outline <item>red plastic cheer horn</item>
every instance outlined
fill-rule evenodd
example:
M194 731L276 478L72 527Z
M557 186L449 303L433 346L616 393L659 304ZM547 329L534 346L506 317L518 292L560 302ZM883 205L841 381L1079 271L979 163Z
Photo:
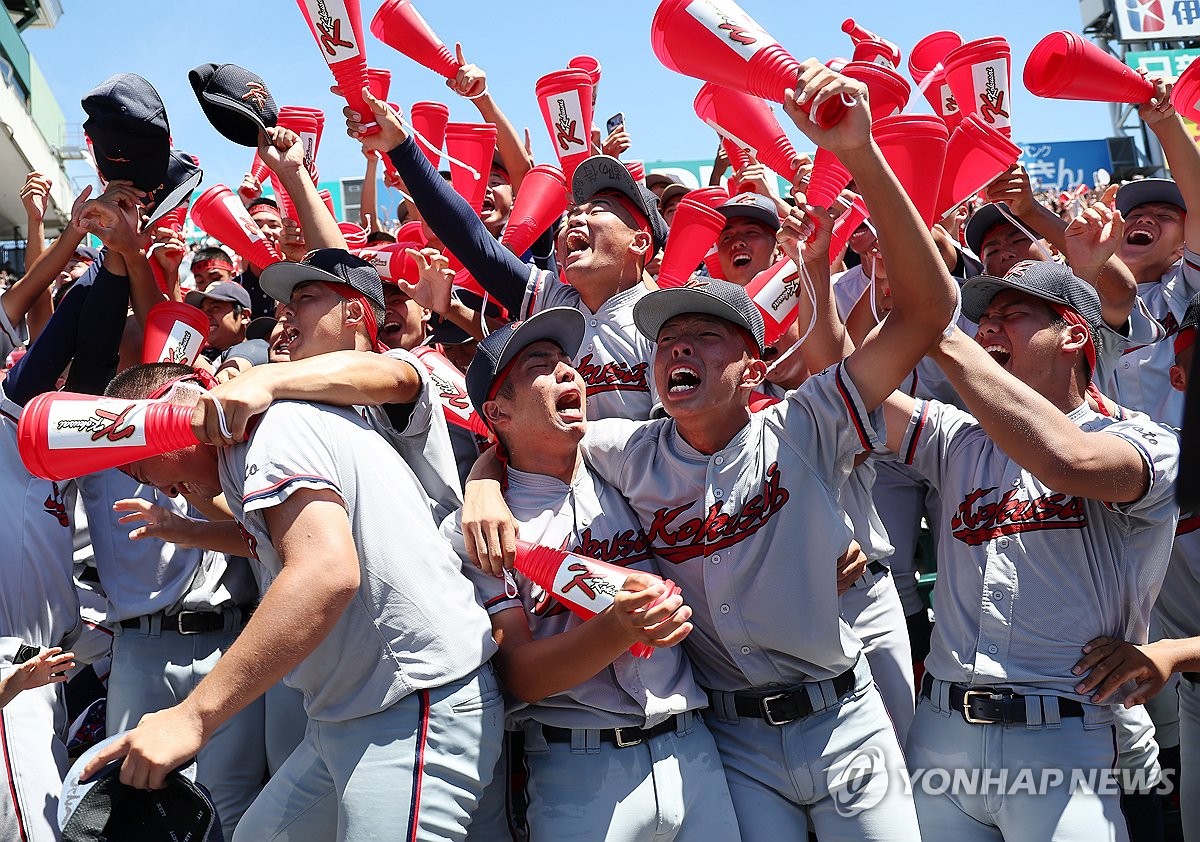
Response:
M355 250L364 248L366 246L368 233L363 227L355 223L347 221L340 221L337 224L343 236L348 250Z
M191 428L192 407L159 400L127 400L64 392L46 392L35 397L25 406L18 424L18 449L27 470L35 476L56 482L128 464L199 443Z
M842 31L849 35L855 46L852 62L865 62L893 69L900 67L901 54L897 45L861 27L851 18L847 18L841 25Z
M962 115L976 114L982 122L1008 136L1011 132L1010 110L1011 106L1011 52L1007 40L997 36L969 42L951 51L944 59L946 79Z
M712 248L728 220L723 214L693 199L688 195L678 203L656 282L660 288L682 286L686 284L708 251Z
M370 263L376 270L384 282L395 283L402 280L410 284L416 284L419 279L419 268L414 258L406 252L411 248L420 249L421 245L409 241L376 245L358 250L359 256Z
M568 69L579 69L587 72L592 82L593 88L600 82L602 68L599 60L589 55L579 55L570 59L567 65Z
M435 169L439 166L441 154L445 141L446 128L449 117L449 107L442 103L431 101L414 102L410 110L412 126L425 142L420 144L423 151Z
M590 75L585 70L567 69L552 72L536 80L535 90L541 112L562 170L569 186L577 166L592 155L591 139L592 117L592 84Z
M850 172L833 152L819 146L815 153L807 190L805 194L808 204L819 207L830 208L841 192L852 179Z
M270 171L268 167L256 151L250 168L249 173L260 186L259 193L253 193L248 189L239 186L238 194L247 202L257 198L261 193L261 186L268 175Z
M192 205L192 218L201 229L220 242L229 247L260 271L267 266L282 259L249 214L237 196L226 185L218 184L205 191Z
M1034 48L1025 64L1023 79L1026 88L1035 95L1046 98L1108 102L1144 103L1154 95L1154 85L1131 68L1078 34L1070 31L1058 31L1045 36ZM1185 72L1178 82L1184 82Z
M869 105L873 121L900 113L907 104L911 93L911 87L908 82L889 66L859 61L855 60L845 65L840 72L847 76L863 83L868 89Z
M612 605L631 571L625 568L580 555L516 539L515 568L583 619L589 619ZM648 658L654 650L643 643L636 643L629 652L637 657ZM664 580L666 587L663 599L680 592L671 580Z
M561 171L551 165L539 164L529 170L522 182L514 202L507 225L500 241L518 256L524 254L542 232L546 230L561 216L568 206L568 190L565 177Z
M851 206L842 213L835 221L831 236L829 255L831 265L839 260L852 235L859 226L869 218L869 212L864 201L861 196L855 196Z
M367 86L373 96L378 100L382 102L387 102L389 93L392 75L390 71L386 69L374 68L367 68Z
M142 363L171 362L191 366L205 345L210 326L208 316L199 308L185 303L173 301L162 301L152 306L147 314L144 332L142 355Z
M452 186L470 205L478 215L486 193L497 137L496 124L447 123L445 138L450 167Z
M359 0L296 0L344 98L352 110L358 112L364 121L370 121L373 116L361 93L367 85L367 66ZM372 121L364 123L366 127L363 133L369 135L378 131L378 125Z
M455 78L461 65L451 52L423 18L409 0L385 0L370 23L370 30L379 40L413 60L447 79Z
M652 47L660 62L670 70L783 104L786 89L795 89L801 71L799 62L732 0L662 0L654 16L651 31ZM839 98L826 99L812 114L806 106L805 111L819 126L827 128L839 122L846 110L846 104Z
M468 430L478 436L486 438L491 432L475 411L469 398L463 373L450 362L446 357L430 346L419 346L412 350L425 367L436 390L448 423Z
M799 306L800 284L800 272L794 262L786 257L756 275L747 286L747 293L761 312L764 320L764 341L766 345L774 344L786 331L788 326L795 321Z
M1194 62L1187 66L1173 85L1170 96L1172 104L1179 113L1193 122L1200 122L1200 66Z
M925 222L930 229L937 220L939 191L949 134L944 122L937 117L920 115L897 115L877 120L872 127L872 135L893 172Z
M644 161L640 160L629 160L623 162L635 182L640 182L644 184L646 175L644 165Z
M950 137L947 147L935 219L940 219L961 203L977 193L1016 163L1022 151L999 131L984 123L974 114L968 114Z
M933 109L935 114L946 121L951 131L961 120L961 112L945 78L945 60L947 55L964 44L960 33L947 30L932 32L920 40L911 50L908 62L909 73Z
M737 146L748 149L758 160L789 182L793 181L797 173L796 151L769 107L762 99L743 92L708 82L701 87L694 101L694 109L698 117L725 138L729 139ZM735 172L741 168L735 165Z

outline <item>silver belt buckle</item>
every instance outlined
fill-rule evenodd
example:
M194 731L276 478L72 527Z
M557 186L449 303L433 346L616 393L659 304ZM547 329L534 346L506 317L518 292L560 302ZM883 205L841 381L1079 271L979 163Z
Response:
M760 705L763 715L763 719L768 724L777 727L788 724L796 720L796 717L777 718L772 712L771 707L771 703L789 697L791 693L779 693L769 696L763 697L760 701Z
M624 748L639 745L644 741L641 736L632 737L627 740L624 733L627 729L619 727L613 729L615 746L619 748ZM633 728L632 730L636 732L641 729Z
M993 700L997 698L998 694L986 690L970 689L964 692L961 711L965 721L970 724L996 724L998 720L976 718L971 715L970 708L970 704L973 697L979 697Z

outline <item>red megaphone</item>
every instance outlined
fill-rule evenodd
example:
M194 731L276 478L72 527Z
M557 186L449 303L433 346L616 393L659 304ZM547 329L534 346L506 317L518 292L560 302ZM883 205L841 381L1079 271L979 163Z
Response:
M258 272L267 266L282 259L249 214L237 196L226 185L218 184L208 189L197 198L192 207L192 217L198 227L217 240L232 249L255 267Z
M976 114L982 122L1008 136L1011 134L1011 85L1010 80L1011 52L1008 42L1002 37L997 36L969 42L951 51L944 59L946 80L962 115Z
M841 69L840 73L867 85L871 115L873 120L894 115L900 113L907 104L911 93L911 87L908 82L889 66L863 62L855 60L847 64Z
M682 199L677 205L666 247L656 281L660 289L685 285L702 261L705 255L714 245L728 221L723 214L687 196Z
M796 150L785 134L768 105L763 100L740 91L709 83L702 86L694 101L694 110L698 117L725 138L732 140L736 146L748 149L759 161L790 182L794 181L798 170Z
M935 219L940 219L964 201L977 193L1010 168L1020 158L1021 150L999 131L984 123L974 114L968 114L950 137L947 147Z
M764 341L766 345L774 344L786 331L788 326L795 321L799 306L800 272L794 262L786 257L756 275L746 287L747 293L761 312L764 320Z
M249 173L260 186L258 193L253 193L247 188L239 187L238 194L247 202L259 197L261 194L261 187L270 171L267 165L261 158L257 151L255 153Z
M629 160L623 162L627 170L633 178L635 182L640 182L644 185L646 176L644 164L644 161L638 160Z
M730 198L728 193L723 187L717 186L712 186L690 190L687 194L687 198L692 201L702 204L710 208L715 209L726 203Z
M434 168L439 166L441 154L445 141L446 128L449 117L449 108L444 103L429 101L415 102L410 109L411 120L414 131L424 139L424 144L418 139L418 143Z
M514 567L531 581L538 585L582 619L589 619L609 607L614 601L630 573L628 569L587 557L517 539ZM638 642L629 651L637 657L649 658L653 648ZM662 600L680 592L671 580L665 580L666 589Z
M600 80L602 68L599 60L594 57L587 55L579 55L570 59L567 65L567 69L579 69L588 73L591 79L594 91Z
M205 345L209 329L209 317L199 308L185 303L173 301L163 301L151 306L146 318L142 352L142 363L171 362L191 366Z
M576 167L592 155L591 139L593 87L590 76L585 70L567 69L552 72L536 80L535 90L541 112L565 178L570 186Z
M953 31L943 30L931 33L920 40L911 50L908 65L909 74L917 84L919 89L933 108L935 114L947 122L949 128L953 130L961 120L961 112L945 79L945 57L964 43L961 35Z
M829 254L831 266L839 260L850 238L858 227L869 218L869 212L864 201L861 196L856 196L850 206L836 219L831 235Z
M523 255L540 235L552 225L568 207L568 191L565 177L561 171L551 165L539 164L529 170L523 179L510 213L509 220L500 242L518 256Z
M1026 89L1038 96L1047 98L1109 102L1144 103L1154 95L1154 85L1131 68L1078 34L1070 31L1060 31L1049 34L1036 44L1024 66L1023 79Z
M343 96L351 109L359 113L366 127L363 134L373 134L379 130L373 119L373 114L363 98L362 91L367 85L367 66L359 0L339 0L333 3L322 0L296 0Z
M937 117L921 115L898 115L874 121L871 134L888 164L927 226L931 228L937 219L939 191L949 134L944 122Z
M831 208L843 189L853 180L850 172L833 152L819 146L815 153L805 197L808 204L819 207Z
M25 406L18 424L18 447L23 462L31 475L56 482L120 466L197 444L191 425L192 407L168 403L163 400L127 400L64 392L46 392L35 397Z
M409 241L376 245L360 249L358 253L360 257L370 263L376 270L384 282L395 283L402 280L410 284L416 284L419 279L419 268L414 258L406 252L411 248L420 248Z
M1173 86L1170 95L1171 103L1179 113L1194 123L1200 121L1200 110L1197 106L1200 101L1200 66L1194 62L1186 67Z
M470 205L478 215L486 193L497 137L496 124L447 123L445 138L450 167L452 186Z
M348 250L355 250L364 248L366 246L368 233L363 227L355 223L347 221L340 221L337 224L343 236Z
M490 430L474 409L468 394L463 373L441 353L429 346L418 346L412 350L425 367L436 390L448 423L468 430L478 436L486 438L490 435Z
M784 102L786 89L795 89L800 73L800 63L732 0L662 0L654 16L651 34L652 47L659 61L670 70L780 103ZM809 117L820 126L827 128L837 123L845 113L846 105L840 98L831 98L823 102Z
M371 22L370 30L379 40L418 63L448 79L455 78L461 65L422 17L409 0L385 0Z
M376 68L367 68L367 82L368 88L373 96L378 100L382 102L387 102L390 90L391 78L392 74L389 70Z
M324 114L316 109L304 109L292 106L285 106L279 110L277 125L293 131L299 136L304 149L305 164L314 183L319 180L316 162L324 124Z
M337 215L335 209L332 196L329 190L323 189L317 193L327 208L331 217L336 219Z
M842 31L850 36L855 45L852 62L865 62L894 69L900 66L901 54L898 46L859 26L852 18L848 18L841 25Z
M749 151L741 146L738 142L720 133L720 143L730 163L733 173L732 181L736 182L742 170L750 165L751 160Z

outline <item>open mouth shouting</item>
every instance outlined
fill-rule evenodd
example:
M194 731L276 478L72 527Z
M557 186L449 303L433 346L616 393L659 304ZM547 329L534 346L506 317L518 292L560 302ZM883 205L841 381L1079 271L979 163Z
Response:
M1011 358L1011 352L1007 349L1000 345L994 343L984 346L984 350L1001 366L1005 366Z
M1134 246L1148 246L1153 245L1156 239L1154 231L1147 227L1134 227L1126 230L1125 240L1126 244Z
M744 268L750 264L753 258L752 252L748 246L742 245L738 245L732 250L730 259L733 266L738 269Z
M577 387L572 386L562 392L555 401L555 410L559 417L564 423L571 424L580 423L584 420L582 395Z
M590 248L590 241L585 230L581 228L568 229L564 243L566 253L564 262L569 265L571 263Z
M673 397L683 397L694 393L701 386L702 379L698 371L686 364L679 364L668 371L668 393Z

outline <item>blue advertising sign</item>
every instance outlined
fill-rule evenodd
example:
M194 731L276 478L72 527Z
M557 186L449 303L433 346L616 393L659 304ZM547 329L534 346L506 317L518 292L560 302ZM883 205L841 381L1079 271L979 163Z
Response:
M1093 173L1102 168L1111 171L1112 163L1107 142L1102 139L1093 140L1018 144L1022 151L1020 162L1025 168L1035 189L1054 190L1069 190L1082 183L1091 186L1094 181Z

